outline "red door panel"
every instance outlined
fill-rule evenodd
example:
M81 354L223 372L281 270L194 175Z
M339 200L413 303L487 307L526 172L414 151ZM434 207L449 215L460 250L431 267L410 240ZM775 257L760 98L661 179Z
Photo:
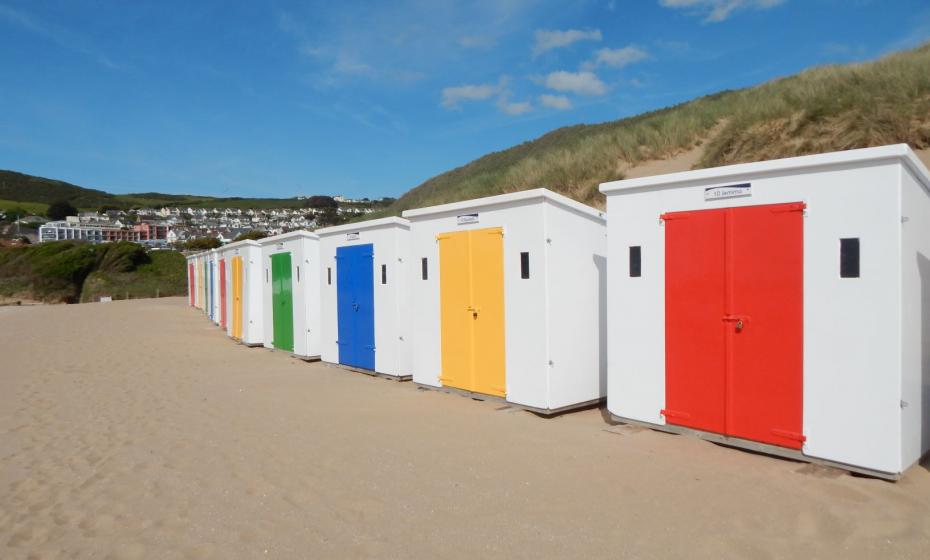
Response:
M728 210L732 233L728 239L732 251L728 313L744 321L740 330L736 321L728 322L728 340L732 358L732 368L728 376L728 433L733 436L800 450L802 444L803 340L803 206L798 203L747 207Z
M725 327L720 320L725 310L724 242L725 210L703 211L665 214L666 315L666 406L663 412L668 423L718 433L725 433Z

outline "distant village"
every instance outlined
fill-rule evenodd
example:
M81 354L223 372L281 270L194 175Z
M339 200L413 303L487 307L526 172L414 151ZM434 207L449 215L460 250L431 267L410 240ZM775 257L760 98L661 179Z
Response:
M340 223L388 205L393 199L350 199L340 196L297 197L306 202L308 207L264 209L174 207L122 209L102 209L98 211L85 211L57 220L35 215L19 216L7 216L0 210L0 217L6 224L0 232L4 237L19 238L32 243L66 240L79 240L94 243L129 241L155 248L166 248L184 246L192 240L215 238L219 244L226 244L241 236L255 232L271 235L302 229L314 229Z

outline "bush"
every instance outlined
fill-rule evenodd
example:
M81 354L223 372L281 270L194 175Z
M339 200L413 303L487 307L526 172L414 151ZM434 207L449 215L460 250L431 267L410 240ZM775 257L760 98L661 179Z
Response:
M142 246L128 242L94 245L73 241L59 241L32 246L0 248L0 294L9 296L21 294L30 298L52 302L94 301L98 295L112 295L116 297L146 297L180 295L186 293L186 268L184 256L174 251L157 251L149 253Z
M269 236L269 233L264 231L258 230L252 230L250 231L239 235L233 240L236 242L246 240L258 240L263 239Z
M222 245L221 241L217 238L209 237L202 237L189 240L184 245L184 249L192 251L200 251L218 248Z
M67 216L77 216L78 210L67 201L57 201L50 204L47 211L47 217L54 221L64 220Z

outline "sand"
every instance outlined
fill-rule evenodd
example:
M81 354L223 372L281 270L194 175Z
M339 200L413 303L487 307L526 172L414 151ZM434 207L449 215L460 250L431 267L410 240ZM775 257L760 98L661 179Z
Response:
M843 472L721 447L691 438L608 424L597 409L545 419L524 411L297 360L282 353L236 345L180 298L67 306L0 307L0 558L615 558L927 558L930 547L930 469L916 465L897 483L852 476Z

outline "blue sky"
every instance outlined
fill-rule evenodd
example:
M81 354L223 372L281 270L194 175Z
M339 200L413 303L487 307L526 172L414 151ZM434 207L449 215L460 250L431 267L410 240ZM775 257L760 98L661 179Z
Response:
M375 197L398 195L434 175L566 125L614 120L724 89L752 85L814 65L869 59L930 40L930 3L925 0L632 0L552 2L540 0L333 2L267 1L0 1L0 167L116 192L154 191L232 196L291 196L320 193Z

